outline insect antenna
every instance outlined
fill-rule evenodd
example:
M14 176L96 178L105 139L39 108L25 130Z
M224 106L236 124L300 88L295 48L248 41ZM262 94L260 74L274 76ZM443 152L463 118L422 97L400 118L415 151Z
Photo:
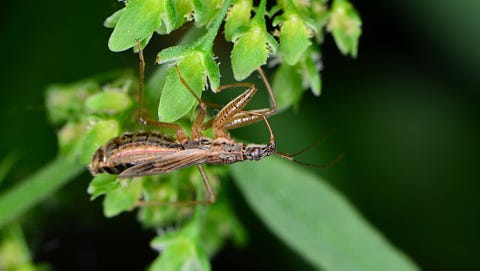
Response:
M309 163L297 160L294 157L294 155L289 154L276 151L274 154L280 157L296 163L304 166L321 169L327 169L335 165L341 161L344 157L344 153L339 154L334 160L326 164L317 164Z
M288 155L293 157L301 154L314 147L325 140L331 135L335 133L335 128L331 128L333 129L330 129L322 135L317 139L311 143L307 146L300 150L294 153Z
M344 154L342 153L338 155L337 156L334 160L326 164L316 164L299 161L294 158L294 157L299 155L309 150L317 145L322 142L332 134L335 133L335 129L333 128L331 129L330 129L325 133L309 145L294 153L289 154L281 152L276 151L275 154L276 155L280 157L291 161L301 165L314 168L325 169L329 168L335 165L339 162L344 158Z

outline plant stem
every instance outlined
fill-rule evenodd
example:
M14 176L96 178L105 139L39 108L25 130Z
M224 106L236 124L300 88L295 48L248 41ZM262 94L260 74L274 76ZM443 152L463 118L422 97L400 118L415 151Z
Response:
M227 10L230 5L231 0L226 0L224 3L222 8L215 19L210 26L206 35L198 40L199 44L198 42L195 47L196 47L200 49L205 52L209 52L212 50L214 41L217 35L221 25L226 15Z
M257 24L261 25L265 25L265 20L266 4L266 0L262 0L259 5L256 11L256 13L253 19L251 19L257 23Z
M36 204L43 200L67 183L84 170L85 166L72 162L64 157L58 156L57 158L41 169L16 186L0 195L0 228L11 221Z

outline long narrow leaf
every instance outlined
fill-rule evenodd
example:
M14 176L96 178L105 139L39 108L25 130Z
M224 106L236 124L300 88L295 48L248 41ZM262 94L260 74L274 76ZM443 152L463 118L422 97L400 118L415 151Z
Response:
M72 179L82 171L84 167L77 163L73 163L70 161L61 157L57 157L57 158L40 170L11 189L4 192L0 196L0 228L17 217L30 208L44 199Z
M3 180L4 182L5 177L12 168L17 161L19 157L19 154L16 152L11 152L2 159L2 161L0 161L0 184Z
M247 162L235 164L232 168L236 183L253 209L273 233L315 266L323 270L345 271L349 270L356 271L418 270L414 263L401 252L391 245L385 238L362 217L346 199L307 169L280 159L273 157L256 162Z

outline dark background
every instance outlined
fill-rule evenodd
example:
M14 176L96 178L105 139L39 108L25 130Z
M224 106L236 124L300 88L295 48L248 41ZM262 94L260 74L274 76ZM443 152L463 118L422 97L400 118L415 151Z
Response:
M305 146L328 128L337 128L330 140L334 147L321 145L332 153L345 152L346 159L335 169L318 173L325 176L354 203L364 216L390 240L426 270L478 270L480 251L479 174L477 170L480 128L479 116L480 62L480 1L406 1L353 1L363 20L363 30L357 60L341 56L331 37L327 37L323 48L323 95L317 98L307 92L297 113L285 112L274 117L273 122L280 146L293 149ZM47 123L44 103L44 89L51 83L68 83L108 70L129 67L136 70L137 56L129 52L113 53L106 46L111 30L102 27L103 20L121 6L115 1L46 1L22 2L6 1L0 11L0 79L2 94L0 101L1 134L0 157L14 150L19 151L22 157L0 190L21 180L53 158L56 152L55 130ZM36 261L48 262L57 270L100 270L114 265L135 270L142 268L156 256L147 246L153 234L138 227L133 214L111 219L102 218L100 201L90 202L85 191L90 177L85 174L59 192L25 219L26 233ZM247 210L239 213L251 232L251 244L243 251L230 247L214 259L214 269L230 269L234 266L262 270L304 264L264 228ZM153 45L146 53L152 64L155 52L163 47ZM239 199L238 208L246 208L234 186L231 193ZM315 162L315 153L304 159Z

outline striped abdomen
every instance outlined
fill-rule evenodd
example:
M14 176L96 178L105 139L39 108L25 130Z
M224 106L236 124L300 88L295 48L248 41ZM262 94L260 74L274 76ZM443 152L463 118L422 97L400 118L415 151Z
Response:
M110 140L104 145L97 150L93 156L90 166L90 170L94 176L99 173L119 174L130 167L157 159L162 156L170 154L183 150L180 144L174 140L156 132L146 131L141 132L127 133Z

